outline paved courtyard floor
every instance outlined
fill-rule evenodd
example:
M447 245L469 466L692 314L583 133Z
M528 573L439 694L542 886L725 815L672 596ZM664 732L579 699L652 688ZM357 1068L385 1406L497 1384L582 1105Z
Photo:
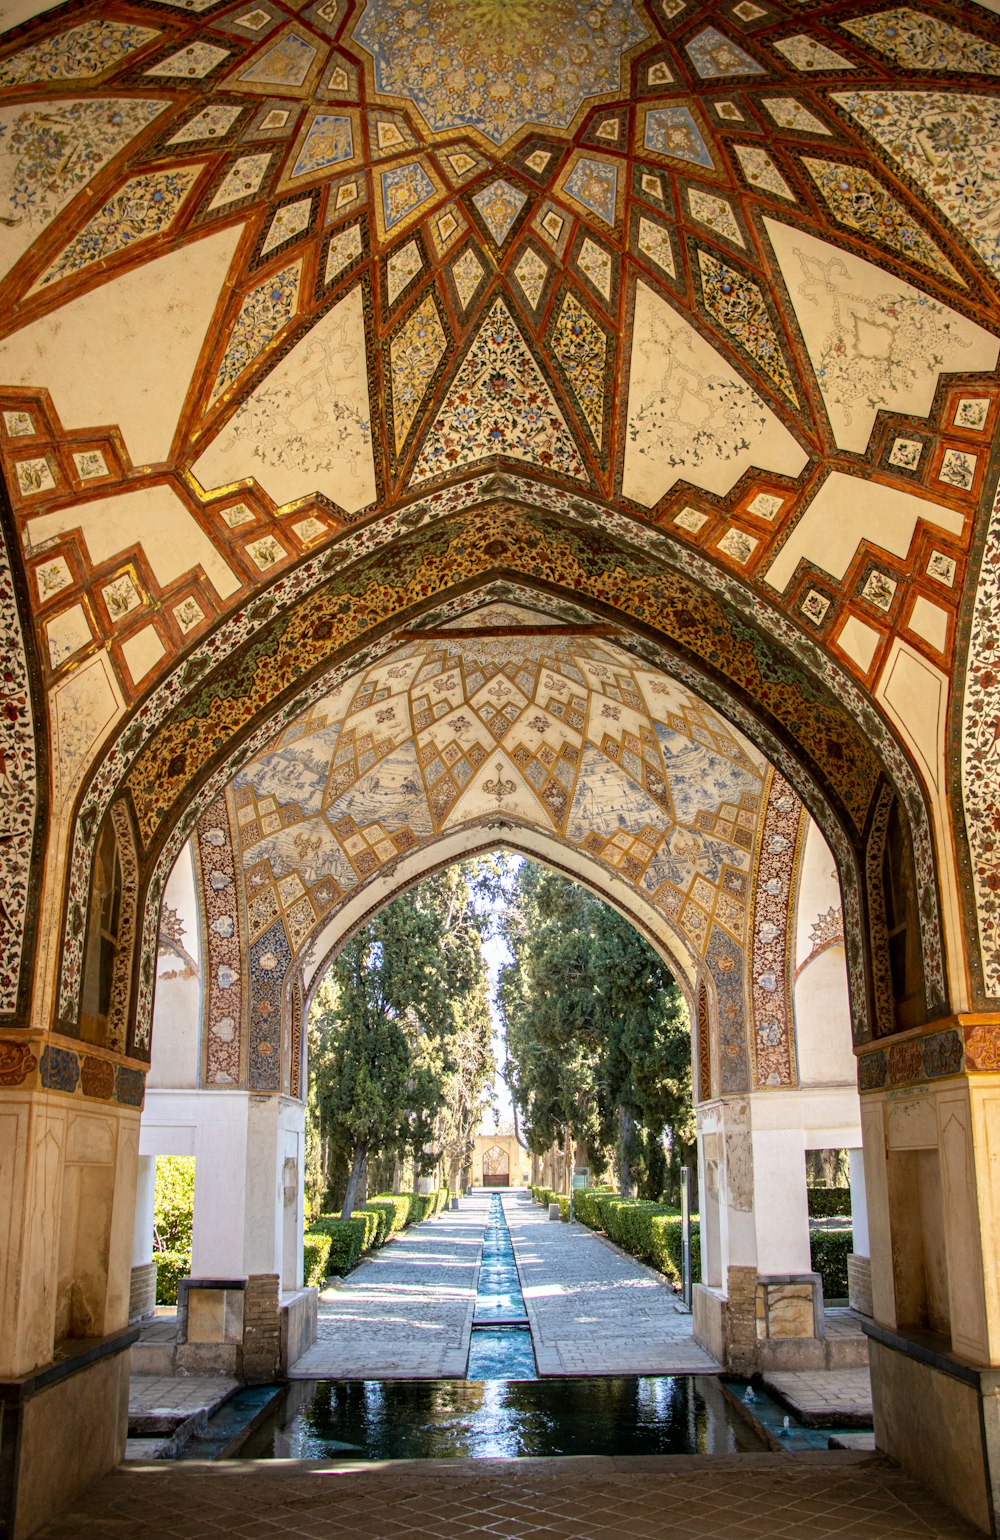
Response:
M549 1221L547 1211L534 1204L528 1196L513 1191L502 1199L520 1276L540 1376L619 1375L719 1372L718 1362L694 1342L692 1316L680 1310L674 1291L657 1273L624 1254L581 1224Z
M462 1200L459 1210L450 1210L400 1233L369 1260L320 1295L317 1342L294 1365L289 1376L299 1379L463 1378L465 1374L483 1240L490 1203L489 1196L475 1195Z
M981 1540L981 1535L944 1508L902 1471L877 1458L834 1452L820 1455L749 1454L724 1458L578 1459L398 1462L373 1466L287 1461L128 1465L100 1480L59 1519L40 1531L35 1540L252 1540L537 1540L754 1540L958 1540Z

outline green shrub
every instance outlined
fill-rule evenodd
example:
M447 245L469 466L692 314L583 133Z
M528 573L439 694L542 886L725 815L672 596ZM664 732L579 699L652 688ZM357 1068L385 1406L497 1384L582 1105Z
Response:
M388 1237L391 1214L388 1208L380 1205L367 1204L353 1210L353 1214L371 1216L374 1220L375 1229L373 1237L367 1241L366 1249L371 1246L377 1247L382 1245Z
M560 1195L548 1187L542 1186L533 1186L531 1189L532 1196L534 1201L542 1206L547 1208L552 1202L557 1202Z
M812 1270L821 1274L825 1299L847 1298L848 1294L847 1258L853 1249L853 1232L849 1230L813 1231L810 1236Z
M326 1232L307 1232L304 1236L303 1244L304 1266L304 1282L307 1287L322 1287L328 1277L330 1269L329 1262L331 1247L331 1235Z
M195 1158L190 1156L160 1156L156 1161L154 1208L154 1223L160 1245L168 1252L191 1252L195 1173Z
M850 1217L852 1212L850 1188L810 1187L807 1190L808 1212L811 1218L824 1218L838 1216Z
M570 1197L563 1195L559 1195L557 1199L560 1211L560 1219L564 1222L569 1222L570 1218Z
M358 1261L363 1251L367 1250L370 1243L367 1239L372 1230L372 1215L354 1214L348 1219L333 1218L325 1228L330 1237L328 1264L329 1272L342 1275L349 1271Z
M153 1259L157 1265L156 1284L156 1303L160 1305L177 1305L178 1281L190 1275L191 1251L164 1250L154 1253Z
M575 1194L574 1207L576 1218L592 1229L600 1230L604 1228L602 1220L602 1205L607 1199L616 1196L608 1190L589 1188L580 1190Z
M367 1210L378 1209L384 1209L387 1214L387 1235L397 1234L406 1224L409 1211L409 1204L405 1195L382 1193L370 1199L366 1206Z
M682 1239L681 1219L677 1210L669 1205L646 1200L624 1199L611 1192L586 1189L575 1193L574 1208L576 1217L590 1228L601 1230L622 1249L648 1263L664 1274L675 1286L680 1287ZM692 1282L700 1282L700 1231L698 1221L691 1219Z
M447 1185L438 1189L435 1195L436 1201L436 1207L435 1212L440 1213L449 1205L451 1194Z

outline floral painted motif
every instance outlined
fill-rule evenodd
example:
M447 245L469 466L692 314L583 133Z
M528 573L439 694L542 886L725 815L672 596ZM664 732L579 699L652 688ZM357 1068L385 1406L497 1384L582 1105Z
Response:
M736 144L734 149L744 174L750 184L783 199L794 202L795 197L787 182L770 156L758 146Z
M792 897L795 874L800 859L806 819L803 806L781 774L773 770L767 788L755 870L751 886L752 907L749 921L754 1042L754 1084L759 1087L791 1086L795 1083L793 1042L792 979L794 940L794 909Z
M205 962L203 994L203 1083L209 1086L238 1086L243 1083L243 1026L241 938L235 859L235 836L225 796L217 797L206 806L199 819L193 845L202 930L201 955ZM146 1035L138 1046L145 1050L149 1047Z
M798 399L761 290L745 274L723 262L706 250L699 248L698 255L703 295L706 308L738 345L743 353L763 371L793 405L798 406Z
M26 950L31 905L38 766L25 650L6 545L0 531L0 685L0 843L3 849L0 864L0 1018L14 1015L19 1004L24 1005L27 981L20 976L31 955Z
M566 129L588 96L605 95L620 87L622 55L647 38L647 30L631 0L609 0L588 9L554 0L415 0L401 26L398 7L387 0L369 0L353 30L353 39L371 54L376 90L412 101L434 133L464 128L477 130L498 146L529 123Z
M914 261L964 286L964 282L933 241L923 231L900 200L862 167L804 157L803 164L819 190L835 219L846 226L869 236Z
M158 29L124 24L102 19L93 19L30 46L0 62L0 85L15 87L53 81L93 79L117 64L159 35Z
M649 154L692 163L710 171L714 169L713 157L691 109L685 106L666 106L648 109L644 117L642 149Z
M422 447L412 478L414 486L438 474L495 455L503 455L547 468L575 480L588 480L580 456L552 394L503 300L497 300L469 349Z
M612 355L610 337L594 318L578 301L571 291L567 291L551 331L551 347L567 381L578 409L598 449L604 448L606 432L606 412L609 405L609 365Z
M64 101L0 110L0 202L4 207L3 226L22 235L18 245L25 249L33 238L110 159L164 110L164 103L148 100L124 100Z
M797 34L788 38L776 40L774 46L795 69L802 71L850 70L856 68L852 62L817 39L804 34Z
M479 212L491 236L498 247L503 246L519 214L527 201L527 195L503 179L499 179L473 194L472 201Z
M211 395L211 405L240 379L293 317L297 309L302 266L300 260L264 280L244 298L218 369Z
M396 454L400 454L407 439L425 395L447 349L448 341L432 294L428 294L395 333L390 344L390 362L393 436Z
M984 74L1000 74L1000 48L971 33L958 28L939 17L907 7L900 7L843 20L840 24L860 41L887 56L896 64L908 69L963 71Z
M764 69L741 48L713 27L707 27L685 46L699 77L706 79L713 79L762 74Z
M995 504L984 550L972 619L962 713L962 778L965 825L969 843L984 990L995 1003L1000 996L1000 736L995 729L1000 711L1000 630L996 624L1000 608L1000 497Z
M154 173L133 178L106 202L43 275L39 285L45 286L107 259L168 229L179 213L199 174L201 166Z
M909 174L935 207L954 225L997 276L1000 272L1000 104L995 97L916 91L878 91L837 94L832 98Z

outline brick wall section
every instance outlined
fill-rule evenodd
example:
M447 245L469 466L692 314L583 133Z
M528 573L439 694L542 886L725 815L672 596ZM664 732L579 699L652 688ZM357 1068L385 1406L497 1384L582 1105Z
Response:
M249 1276L247 1281L244 1298L243 1343L242 1353L243 1379L248 1383L270 1383L278 1378L280 1359L280 1277L275 1274Z
M131 1273L128 1321L130 1325L153 1316L155 1312L156 1274L156 1262L152 1261L132 1268Z
M726 1367L737 1374L749 1376L755 1371L757 1358L756 1306L757 1274L754 1267L729 1266L727 1274L726 1342Z
M851 1306L860 1313L869 1317L873 1316L871 1267L870 1258L852 1253L848 1255L847 1263L849 1298Z

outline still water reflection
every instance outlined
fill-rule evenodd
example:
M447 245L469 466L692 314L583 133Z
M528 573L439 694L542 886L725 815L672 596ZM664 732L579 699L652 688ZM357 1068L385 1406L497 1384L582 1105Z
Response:
M767 1446L730 1406L713 1376L659 1376L517 1381L321 1381L293 1383L277 1412L252 1435L240 1453L243 1458L359 1459L363 1460L500 1456L720 1454L761 1450Z

